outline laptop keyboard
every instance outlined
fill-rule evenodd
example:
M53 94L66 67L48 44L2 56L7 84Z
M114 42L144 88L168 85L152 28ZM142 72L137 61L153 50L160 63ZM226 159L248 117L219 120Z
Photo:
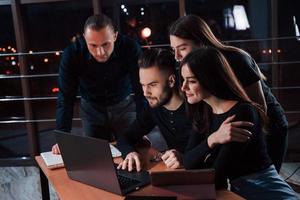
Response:
M127 188L138 184L140 182L137 180L131 179L127 177L117 174L117 177L119 181L121 188Z

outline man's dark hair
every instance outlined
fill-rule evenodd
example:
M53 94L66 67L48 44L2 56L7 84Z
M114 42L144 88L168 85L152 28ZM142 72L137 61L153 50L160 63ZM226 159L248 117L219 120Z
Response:
M154 66L159 68L158 69L169 76L169 75L174 74L176 75L176 62L174 58L174 55L168 50L157 48L152 48L154 49L149 49L144 51L142 55L140 57L138 63L139 64L139 68L145 68L143 69L149 68Z
M98 31L99 30L103 28L109 26L114 32L115 30L112 20L110 18L103 14L99 15L93 15L88 18L85 23L84 28L84 32L85 32L87 28Z

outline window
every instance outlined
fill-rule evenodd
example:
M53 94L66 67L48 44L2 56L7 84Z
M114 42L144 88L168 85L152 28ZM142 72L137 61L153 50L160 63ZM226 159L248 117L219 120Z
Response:
M170 23L176 20L179 16L178 1L175 0L171 1L133 1L125 0L120 3L118 8L119 10L120 28L121 32L133 38L138 41L142 45L152 45L169 44L168 27ZM143 35L141 34L143 30L150 35ZM104 12L108 8L108 4L107 7L104 7Z

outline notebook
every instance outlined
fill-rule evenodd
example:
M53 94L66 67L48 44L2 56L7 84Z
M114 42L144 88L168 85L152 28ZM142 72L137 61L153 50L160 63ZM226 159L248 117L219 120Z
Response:
M64 164L61 155L54 154L50 151L48 152L42 152L41 155L47 167L47 168L51 169L55 169L59 168L64 167ZM122 155L120 151L114 146L111 143L110 146L111 153L114 158L116 157L120 157Z
M68 176L72 179L116 194L125 195L142 187L150 183L150 178L147 171L136 172L130 172L123 170L117 170L115 166L108 141L100 139L69 134L61 131L54 131L56 140L59 146Z

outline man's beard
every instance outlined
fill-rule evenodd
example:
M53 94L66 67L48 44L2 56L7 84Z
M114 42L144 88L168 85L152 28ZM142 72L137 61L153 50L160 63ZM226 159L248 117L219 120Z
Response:
M166 85L163 89L164 92L163 93L160 97L158 101L158 98L148 98L147 96L147 99L154 99L158 102L156 104L152 106L153 105L148 104L153 108L154 108L162 106L168 103L169 103L170 100L172 96L173 92L171 87L167 84Z

